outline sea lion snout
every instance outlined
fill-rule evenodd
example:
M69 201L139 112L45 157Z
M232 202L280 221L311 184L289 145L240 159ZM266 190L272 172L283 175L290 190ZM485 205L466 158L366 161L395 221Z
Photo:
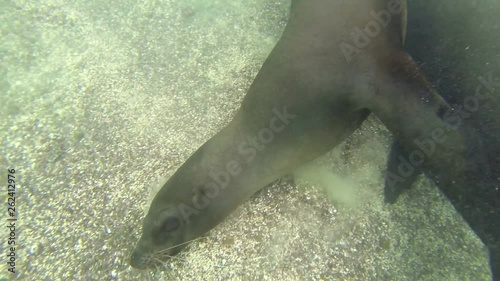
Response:
M154 253L152 249L150 247L145 239L141 238L138 242L130 258L130 265L134 268L142 270L146 269L152 266L152 265L157 262L153 262L154 260Z
M164 248L166 246L149 244L144 240L142 238L138 243L131 256L130 260L130 264L134 269L144 270L149 268L153 268L165 262L180 252L186 245L176 245Z
M147 258L147 254L145 254L136 250L131 254L130 264L133 268L142 270L147 269L146 263Z
M153 204L151 209L144 221L143 229L143 233L136 246L131 256L130 261L131 266L137 269L146 269L158 266L180 252L186 245L181 243L185 241L185 234L187 227L180 217L175 208L163 206L160 202L159 204Z

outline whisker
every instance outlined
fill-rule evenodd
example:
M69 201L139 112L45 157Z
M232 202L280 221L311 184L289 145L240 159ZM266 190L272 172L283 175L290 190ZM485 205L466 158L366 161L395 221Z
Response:
M159 252L164 252L177 247L180 246L193 242L198 240L205 239L208 237L199 237L194 239L178 244L173 246L162 250L158 252L161 253Z
M167 265L167 263L163 263L165 262L161 263L160 265L163 269L164 271L168 271L169 269Z
M163 264L163 261L155 256L153 258L152 256L152 261L155 262L151 264L155 267L156 270L158 270L158 269L157 265L159 264Z
M161 275L165 274L167 278L166 280L182 280L180 279L174 279L172 273L172 268L169 268L168 264L164 262L162 262L158 259L155 259L158 263L155 264L156 269L159 271L156 273Z
M161 257L169 258L172 259L179 260L187 262L190 262L186 259L175 256L167 255L162 255Z

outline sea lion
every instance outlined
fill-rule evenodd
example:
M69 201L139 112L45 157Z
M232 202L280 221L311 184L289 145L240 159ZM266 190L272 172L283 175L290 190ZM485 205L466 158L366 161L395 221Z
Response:
M407 150L424 146L428 153L420 163L423 168L436 171L445 183L459 177L464 169L464 140L460 131L450 129L444 114L450 111L450 107L429 85L409 55L401 49L405 35L406 3L402 0L293 0L291 7L290 18L281 37L257 75L235 116L229 124L197 150L164 185L153 200L143 223L143 232L131 258L131 266L140 269L149 268L177 253L190 241L204 234L222 221L239 205L265 185L332 149L358 128L371 111L377 115Z
M410 0L407 5L410 11L408 19L408 38L404 47L406 51L410 53L431 83L445 100L455 108L454 122L458 122L466 143L468 170L461 178L465 178L463 185L450 188L444 183L435 181L439 187L446 195L476 233L489 248L493 275L497 280L500 269L500 159L500 94L500 37L491 35L500 34L500 26L496 17L500 12L500 2L494 0L476 1L461 0L432 2L420 0ZM409 188L422 169L414 166L414 171L402 182L396 182L391 186L386 185L385 198L387 202L394 202L400 193ZM397 169L401 167L402 161L397 158L409 159L408 152L395 141L390 154L388 168L389 173L398 173ZM428 176L433 177L432 172Z

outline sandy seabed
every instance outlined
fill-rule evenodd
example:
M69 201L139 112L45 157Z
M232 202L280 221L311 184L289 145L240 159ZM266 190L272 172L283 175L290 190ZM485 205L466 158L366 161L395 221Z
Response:
M280 179L244 204L222 224L191 246L175 260L166 264L163 271L145 273L131 268L128 263L129 256L140 234L141 222L159 179L174 172L198 147L229 122L261 65L278 39L287 19L289 1L246 0L136 1L79 1L75 4L49 0L45 1L3 1L0 13L0 72L2 153L0 159L0 172L15 167L17 178L17 210L18 214L16 275L9 274L3 261L0 280L386 280L488 280L490 276L486 249L449 203L426 178L420 178L417 186L405 194L392 206L383 205L383 176L391 134L375 119L370 119L345 143L317 161L350 188L357 199L353 205L329 199L320 186L303 181ZM8 251L2 240L2 256ZM0 199L6 201L7 194L2 192ZM2 172L4 183L8 173Z

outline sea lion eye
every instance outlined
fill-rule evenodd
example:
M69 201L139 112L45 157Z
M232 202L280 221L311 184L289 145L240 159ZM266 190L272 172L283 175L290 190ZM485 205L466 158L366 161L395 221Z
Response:
M169 217L165 219L160 228L161 232L170 232L176 230L180 225L179 220L175 217Z

